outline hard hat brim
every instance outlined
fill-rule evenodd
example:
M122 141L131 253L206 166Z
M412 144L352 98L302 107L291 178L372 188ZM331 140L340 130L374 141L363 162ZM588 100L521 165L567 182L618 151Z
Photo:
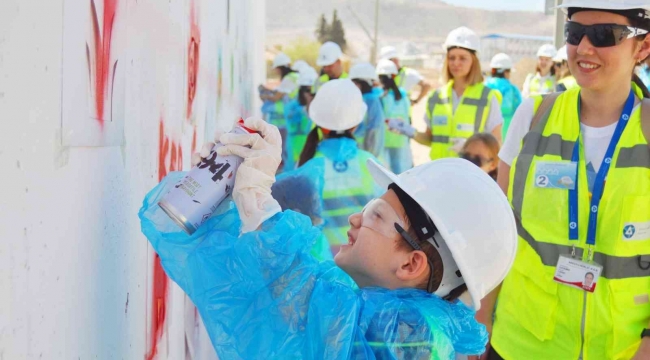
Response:
M334 59L333 61L329 61L317 59L316 63L317 65L322 67L324 66L328 66L333 64L339 59Z

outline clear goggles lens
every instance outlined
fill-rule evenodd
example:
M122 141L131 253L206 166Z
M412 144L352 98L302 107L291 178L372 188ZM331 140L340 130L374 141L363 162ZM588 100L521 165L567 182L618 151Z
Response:
M387 237L394 237L399 235L395 227L395 223L399 224L402 228L406 228L405 224L399 217L395 210L383 199L373 199L366 205L362 211L362 227L366 227Z

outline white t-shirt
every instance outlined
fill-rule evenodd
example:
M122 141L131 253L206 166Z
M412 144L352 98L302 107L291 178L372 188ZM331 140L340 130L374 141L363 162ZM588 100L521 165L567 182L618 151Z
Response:
M418 85L424 79L422 75L416 70L409 68L403 68L403 82L397 86L401 86L409 94L417 84Z
M289 76L285 76L282 80L279 86L278 85L277 91L281 92L285 94L289 94L293 92L298 86L297 82Z
M503 118L500 105L495 95L491 101L489 114L486 122L485 131L490 133L497 127L503 123ZM454 115L462 97L456 94L456 92L452 90L452 110ZM425 111L424 120L430 130L431 128L431 120L428 115L428 111L429 110Z
M592 189L594 179L596 174L599 170L612 137L615 131L618 121L612 124L604 127L593 127L585 125L581 123L580 125L583 138L584 152L587 164L587 172L589 184L589 189ZM528 133L534 116L534 99L525 99L515 113L507 133L505 141L499 153L499 158L505 163L511 166L513 161L519 154L524 136ZM638 104L633 111L637 111Z

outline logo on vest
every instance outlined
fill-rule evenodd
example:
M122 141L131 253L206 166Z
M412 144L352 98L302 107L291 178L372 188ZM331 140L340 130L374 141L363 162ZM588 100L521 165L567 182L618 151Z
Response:
M628 225L624 227L623 234L626 239L631 239L634 235L636 233L636 229L634 225Z
M347 161L337 162L339 161L335 162L334 161L333 166L334 170L340 173L347 171L348 167L348 165Z

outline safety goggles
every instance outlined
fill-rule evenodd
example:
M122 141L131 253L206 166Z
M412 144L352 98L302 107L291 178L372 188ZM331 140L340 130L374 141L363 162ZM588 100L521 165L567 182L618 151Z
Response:
M565 35L566 43L576 46L579 45L585 34L593 46L599 48L610 47L618 45L627 39L642 35L648 34L647 30L642 29L625 25L613 24L607 24L583 25L569 20L565 25Z
M487 164L492 162L495 159L490 159L481 157L481 156L468 153L459 153L460 157L471 162L477 166L480 167Z
M400 235L414 250L424 251L418 243L418 241L409 235L404 228L404 223L399 217L393 208L387 202L382 199L374 199L367 204L362 211L362 227L365 227L385 236L391 238L396 235ZM427 287L428 292L432 293L437 289L434 289L433 264L427 255L427 261L430 268L430 274Z

